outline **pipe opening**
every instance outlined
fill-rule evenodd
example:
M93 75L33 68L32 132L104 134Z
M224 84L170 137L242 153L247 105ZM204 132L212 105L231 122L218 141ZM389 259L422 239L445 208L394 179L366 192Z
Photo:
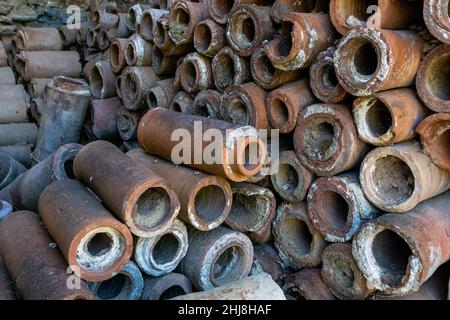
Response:
M372 253L380 270L380 280L384 283L392 287L400 285L406 273L409 262L409 257L413 255L411 249L402 237L391 230L386 229L375 235L372 245Z
M243 164L242 162L243 167L247 172L251 172L253 171L260 165L261 161L260 157L262 152L261 147L259 143L254 141L250 141L252 142L247 143L241 157L239 159L243 159ZM238 164L241 164L239 161Z
M265 81L266 82L271 82L274 78L277 71L264 51L260 51L262 52L257 56L253 62L253 66L252 67L254 75L259 79L261 79Z
M222 215L226 207L226 198L223 189L218 186L213 185L209 185L202 188L195 194L194 201L194 206L197 217L205 223L213 223L217 221Z
M263 196L257 194L251 195L247 195L239 193L234 193L233 196L232 206L229 215L227 219L232 221L242 226L242 228L246 230L251 232L256 230L255 228L261 225L261 221L266 221L266 215L268 211L268 207L271 205L269 200Z
M110 47L110 54L111 64L113 67L114 68L118 68L120 64L120 58L119 60L120 54L120 48L118 44L116 43L112 43Z
M199 53L203 53L207 51L210 48L212 40L212 35L210 27L205 23L201 23L203 24L198 25L195 32L195 46Z
M173 13L174 19L170 19L172 23L170 27L171 35L176 35L177 38L185 37L188 33L189 32L190 16L188 12L185 9L181 8L176 8Z
M176 112L180 112L181 114L182 110L181 105L180 106L179 102L175 101L173 101L171 105L171 110Z
M142 228L152 228L156 227L164 221L170 215L171 211L171 204L170 197L168 193L164 188L160 187L153 187L146 190L139 198L136 203L134 207L133 217L134 223L138 226Z
M219 286L238 280L242 274L242 271L245 257L244 256L244 252L242 248L237 246L230 246L223 251L214 261L212 267L212 272L211 279L215 286Z
M323 258L323 268L326 273L326 276L331 278L331 282L337 285L337 290L340 287L346 289L352 289L355 279L355 275L352 268L350 263L347 258L337 253L330 253Z
M373 136L378 138L382 136L388 132L392 125L392 118L390 110L379 100L377 98L369 108L366 114L366 122L370 131Z
M96 293L97 297L103 300L110 300L118 297L122 294L130 290L131 286L131 281L129 277L121 273L120 273L112 278L102 282L98 288Z
M141 19L140 26L140 34L145 38L149 39L152 37L153 33L153 19L150 13L146 12L147 13L144 13ZM161 27L163 26L159 25L160 28L163 28ZM161 32L164 33L163 29Z
M377 197L383 201L387 205L397 205L402 203L409 199L414 192L415 180L413 173L407 164L399 158L394 156L386 156L375 161L372 173L372 182L373 180L375 190L377 190Z
M211 6L215 15L219 17L228 15L231 11L234 5L234 1L232 0L212 0L211 2Z
M73 168L74 159L69 159L64 162L64 170L66 174L69 179L76 179Z
M131 65L135 64L136 60L136 55L135 48L132 42L130 42L127 46L125 53L126 60L129 65Z
M65 31L63 29L59 29L58 31L62 42L64 46L67 46L67 39Z
M286 125L289 121L289 109L284 101L279 98L274 98L270 106L270 112L272 117L279 126Z
M150 91L147 96L147 102L149 109L152 109L158 107L158 100L154 92L152 91Z
M433 152L435 152L445 159L449 164L450 162L450 129L446 129L446 130L442 132L438 132L441 134L437 134L433 140Z
M205 117L209 117L210 115L207 104L206 102L200 102L195 105L195 115Z
M295 168L289 164L287 163L282 163L284 164L280 164L278 172L275 175L275 179L276 183L280 189L284 192L291 193L295 191L298 188L300 179L298 174Z
M305 301L307 300L302 294L299 289L299 288L294 285L293 285L284 291L287 298L287 300L296 300Z
M346 227L349 211L349 206L346 200L343 196L336 192L330 190L326 190L320 194L320 217L324 222L327 227L334 229L342 229Z
M97 41L100 49L106 49L109 45L109 40L107 36L107 33L103 30L101 30L97 35Z
M234 84L235 74L235 67L234 62L231 56L227 54L222 54L217 58L217 62L215 65L214 75L214 79L218 87L219 87L223 90L228 87Z
M137 98L138 91L138 87L135 81L135 80L130 73L126 73L122 82L123 85L125 90L122 90L122 94L125 99L129 105L133 105Z
M86 43L88 46L89 47L94 47L96 42L96 34L95 30L92 29L88 31L86 37Z
M112 238L109 234L105 233L97 233L88 241L87 246L87 250L90 255L95 256L101 256L111 250L113 246L113 242Z
M250 119L249 120L249 115L247 111L247 106L239 99L233 99L226 107L227 111L226 112L230 122L239 125L249 125Z
M155 46L153 46L152 50L152 58L153 70L154 68L155 72L159 72L161 71L163 62L164 56L160 49Z
M339 84L335 71L334 66L330 64L331 65L326 65L322 67L321 71L322 75L321 77L323 83L325 87L332 89L336 88Z
M153 249L152 254L154 260L157 264L162 265L172 262L176 259L179 254L180 249L181 245L179 240L174 234L170 233L166 233L158 240Z
M101 97L103 89L104 84L103 83L103 79L102 75L97 66L96 66L92 69L90 79L90 88L93 96L96 97Z
M176 297L179 296L187 294L184 289L180 286L178 285L174 285L165 290L161 295L159 299L160 300L168 300Z
M378 55L377 48L368 40L364 39L358 44L353 56L353 62L354 68L356 72L363 76L369 76L373 75L376 71L378 66Z
M306 223L296 217L292 216L284 220L281 227L281 234L283 238L283 243L288 244L290 250L294 251L296 256L305 256L310 253L313 237Z
M292 44L293 46L292 40L293 38L291 34L292 34L294 26L292 22L288 21L283 21L279 36L279 41L277 46L279 55L282 57L288 57L292 49Z
M198 76L197 71L194 64L188 61L183 64L183 65L181 73L181 81L183 82L183 86L187 89L193 89L196 85Z
M166 39L165 38L165 31L163 26L161 22L158 20L156 23L156 29L154 34L153 37L154 42L158 44L159 46L163 46L164 43ZM142 31L142 27L143 23L141 20L141 33ZM144 26L145 28L145 23Z
M135 8L131 7L129 11L128 17L129 19L129 27L133 29L135 29L137 23L136 18L136 13Z
M306 125L304 137L304 150L308 156L319 161L325 161L331 158L336 147L336 134L334 126L325 119L311 119Z
M426 83L429 89L434 96L441 100L450 100L450 54L448 55L444 55L437 58L431 63L426 73Z

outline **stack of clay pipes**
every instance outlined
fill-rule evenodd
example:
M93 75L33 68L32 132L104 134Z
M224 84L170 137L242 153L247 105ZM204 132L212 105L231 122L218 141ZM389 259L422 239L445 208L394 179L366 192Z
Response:
M42 111L40 138L46 112L53 125L69 110L88 109L83 128L82 145L45 137L51 144L45 158L33 158L38 163L0 191L0 198L5 200L4 211L22 210L8 215L0 223L0 252L15 291L24 299L169 299L280 298L299 299L447 299L450 269L450 154L448 147L450 140L450 24L444 1L380 1L206 0L197 2L180 0L139 3L122 12L111 5L92 9L92 21L85 22L74 36L62 35L67 48L76 47L85 61L83 75L88 82L90 91L82 81L58 76L45 86L56 107ZM177 145L170 136L178 128L190 133L195 146L194 121L201 121L203 133L209 129L231 132L232 142L223 144L219 164L192 161L174 164L172 154ZM260 139L257 129L279 130L280 158L272 157L271 143ZM64 127L65 134L81 129L80 121L71 124L72 114L49 130ZM246 158L246 151L252 143L259 151L258 164L230 161ZM277 162L278 171L268 177L262 169ZM12 297L12 286L0 291ZM204 152L207 142L199 144Z

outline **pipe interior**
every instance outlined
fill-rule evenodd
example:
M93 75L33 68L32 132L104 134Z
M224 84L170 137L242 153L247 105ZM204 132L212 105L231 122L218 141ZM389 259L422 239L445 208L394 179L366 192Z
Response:
M296 217L292 216L284 220L281 226L281 234L283 239L283 243L288 244L289 250L295 252L295 256L305 256L309 254L312 246L313 236L310 231L309 228L305 222Z
M147 13L144 13L144 14L142 17L140 24L140 32L144 37L148 39L152 37L153 33L153 20L151 14ZM162 28L161 25L160 28ZM161 32L164 33L164 31Z
M125 54L127 62L129 65L133 65L134 64L136 59L136 55L134 46L131 41L127 46L126 49Z
M195 87L197 82L197 77L198 77L196 68L192 62L186 61L183 65L182 76L181 78L184 84L187 88L191 89Z
M99 286L96 293L97 297L102 300L109 300L114 299L129 292L132 285L131 283L131 279L123 273L120 273L112 278L102 282Z
M212 223L217 221L222 215L226 207L226 197L223 189L218 186L214 185L209 185L202 188L195 194L194 203L195 211L197 216L205 223Z
M283 20L281 29L279 34L280 40L277 47L278 48L278 52L281 57L287 57L290 53L291 52L293 43L292 42L292 34L294 26L292 22L288 21L284 21Z
M166 264L174 261L178 257L181 245L180 241L174 234L170 233L166 233L158 240L154 247L152 251L152 255L155 262L160 265Z
M223 251L214 261L212 267L212 280L215 286L219 286L238 280L241 276L245 257L244 252L242 248L238 246L230 246Z
M257 56L253 62L253 72L257 78L266 82L272 82L273 78L274 78L277 71L264 51L260 51L262 52Z
M323 269L330 278L336 289L343 289L352 290L355 279L355 275L351 266L351 264L347 257L343 256L338 253L330 253L323 257Z
M110 235L106 233L97 233L88 241L87 246L87 250L90 255L95 256L101 256L105 254L112 249L113 245L113 241Z
M446 54L448 55L443 55L433 60L430 65L426 73L426 84L430 92L438 99L447 101L450 100L450 54Z
M134 207L133 217L134 223L142 228L152 228L156 227L162 223L167 219L171 212L171 204L170 197L168 193L164 188L160 187L151 187L144 192L138 199Z
M228 104L226 107L226 112L228 119L229 117L230 122L239 125L249 125L250 120L246 105L245 104L241 99L232 99Z
M447 163L450 163L450 129L446 129L446 130L435 136L433 140L433 152L437 153L447 161ZM447 125L450 125L450 123L447 123Z
M306 154L318 161L325 161L329 159L332 155L335 149L337 144L336 139L336 134L334 126L326 119L312 119L306 123L304 137L304 150Z
M234 62L231 56L227 54L221 54L217 59L217 63L215 63L214 70L214 77L215 81L220 88L224 90L225 89L233 84L234 84L235 72L235 67Z
M157 97L153 91L150 91L147 96L147 102L149 109L152 109L158 107L158 101Z
M90 88L94 97L100 97L103 89L103 78L98 68L99 67L94 67L92 70L90 78Z
M112 43L110 47L110 53L111 65L115 67L118 67L120 63L120 58L119 60L120 54L120 48L118 44L116 43Z
M339 84L335 70L333 65L331 64L327 64L321 68L321 79L323 84L325 88L332 89L336 88Z
M187 35L189 31L190 17L189 13L184 9L182 8L178 8L173 11L173 18L171 20L173 24L170 28L173 36L174 33L178 37L183 37Z
M283 193L291 193L295 191L299 186L300 179L297 170L291 165L287 163L280 164L278 172L275 175L275 181L279 189L281 189Z
M196 29L195 40L196 48L199 52L200 53L206 52L209 48L211 45L212 39L212 35L210 27L205 23L201 23Z
M372 42L366 39L361 39L358 44L356 44L355 50L353 54L352 61L355 71L364 77L369 77L373 75L376 71L378 66L378 54L377 49L372 43Z
M283 100L279 98L274 98L276 99L273 99L270 105L270 112L272 117L276 122L279 126L286 125L289 121L289 109L286 104Z
M255 231L255 227L260 225L262 221L266 221L267 217L266 216L269 210L269 206L271 205L270 200L263 196L257 194L251 195L247 195L240 193L233 193L233 197L232 206L229 215L227 219L242 226L246 230L251 231Z
M349 206L346 200L343 196L338 193L331 190L327 190L319 194L320 204L320 217L329 229L341 229L345 228L348 218L349 210Z
M393 122L391 113L389 109L377 98L369 108L366 114L366 122L370 131L371 135L377 138L382 136L388 132L391 127Z
M179 296L187 294L183 288L180 286L178 285L174 285L170 287L163 292L160 297L159 300L168 300L176 297Z

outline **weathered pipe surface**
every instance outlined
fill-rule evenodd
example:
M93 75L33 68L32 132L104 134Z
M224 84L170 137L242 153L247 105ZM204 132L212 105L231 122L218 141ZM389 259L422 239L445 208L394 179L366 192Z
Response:
M99 29L109 30L115 26L119 23L119 19L118 15L113 12L109 12L106 10L97 10L94 14L94 19L96 22Z
M175 269L186 254L188 249L188 236L186 227L180 220L176 219L169 229L155 237L149 238L139 238L135 241L134 258L136 262L142 271L151 276L158 277L170 273Z
M355 261L352 255L352 247L351 243L334 243L325 248L322 255L322 279L328 287L332 294L342 300L364 300L375 290L367 281Z
M152 47L151 43L145 40L138 34L134 34L129 38L129 42L126 48L125 53L125 59L128 65L133 66L152 66Z
M324 282L319 268L308 268L295 273L289 275L286 279L284 289L289 300L337 300L331 293L328 287Z
M0 99L6 99L4 100L13 99L21 99L28 103L30 99L29 95L28 94L25 90L24 86L20 84L21 85L0 85Z
M103 281L109 279L122 269L132 254L133 243L130 231L104 208L95 196L90 193L85 186L75 180L68 179L54 182L44 189L40 196L38 206L40 215L49 233L55 241L76 275L87 281Z
M349 95L340 84L337 78L334 66L333 58L335 51L335 47L331 47L326 50L318 54L315 61L311 65L309 70L310 80L310 87L315 96L321 101L327 103L339 103L347 99Z
M330 242L347 242L351 240L353 236L362 226L366 222L379 216L382 213L367 200L361 188L359 181L359 176L357 172L347 172L340 175L332 177L323 177L316 180L312 185L308 194L308 214L314 227Z
M178 66L180 74L180 82L182 89L186 92L195 94L202 90L206 90L212 87L213 82L211 66L211 60L208 58L197 53L189 53L184 59L182 63Z
M169 162L147 154L141 149L134 149L126 154L132 159L144 165L149 169L165 179L174 190L180 201L180 212L178 217L187 223L202 231L209 231L221 225L229 215L233 197L231 188L228 182L223 178L201 172L182 166L177 166Z
M54 243L42 226L38 215L29 211L18 211L8 216L0 222L0 236L2 239L0 246L5 265L15 285L17 291L21 298L25 300L92 300L96 298L89 290L86 283L81 281L81 289L69 289L67 284L72 282L73 275L66 271L69 269L66 262L57 247L50 245Z
M447 11L448 4L448 0L424 0L423 9L423 15L425 23L430 33L440 41L447 44L450 44L450 26L448 10Z
M421 99L428 108L436 112L445 112L450 113L450 93L448 89L450 83L448 79L450 72L447 67L450 61L450 46L446 45L441 45L428 54L422 62L417 73L416 82L417 91Z
M4 45L2 41L0 44L0 66L3 67L8 66L8 55Z
M213 20L220 24L226 25L232 13L232 10L237 6L243 4L266 6L273 4L273 0L236 0L232 1L224 0L206 0L208 7L209 14Z
M166 300L170 299L187 294L191 293L193 291L191 282L187 277L181 274L177 273L172 273L156 278L149 278L151 277L145 279L143 295L142 296L142 300Z
M329 1L323 0L304 1L288 0L275 0L272 6L271 17L276 23L281 24L283 18L286 13L299 12L328 12Z
M150 8L143 11L142 16L139 27L139 33L142 38L148 41L154 40L154 35L156 31L157 27L157 21L164 15L169 15L169 10L165 10Z
M5 100L0 98L0 102L1 106L0 111L0 124L23 123L28 122L28 117L27 112L28 106L26 102L22 99L11 99Z
M58 76L63 76L75 78L80 78L82 70L79 53L74 51L23 51L17 55L18 61L18 71L25 81L30 81L34 78L52 78Z
M63 47L67 48L72 47L78 45L76 37L77 32L77 28L71 28L72 26L69 27L69 25L65 25L58 28L58 30L63 46Z
M124 266L121 270L110 279L100 282L90 282L89 285L90 290L94 293L99 300L139 300L143 294L144 282L143 275L138 267L134 262L130 260Z
M196 110L194 109L193 105L194 99L193 95L187 93L183 91L179 91L179 92L175 94L172 101L169 106L169 110L181 113L192 115L194 115Z
M113 72L117 74L119 73L126 67L127 63L125 59L125 52L127 48L129 42L129 38L115 38L111 41L110 48L110 61L111 67Z
M262 88L268 90L272 90L277 88L285 84L296 80L300 78L304 78L303 70L297 70L285 71L274 67L267 54L263 45L254 50L251 57L250 66L251 74L255 83Z
M217 23L213 20L208 18L200 23L195 27L194 36L193 40L194 46L198 53L208 57L213 58L218 51L226 45L225 28L221 25Z
M183 114L156 107L145 114L140 123L138 131L138 140L143 149L147 152L171 161L173 148L180 143L175 141L171 141L169 133L173 133L177 129L183 129L190 133L190 137L189 141L190 145L186 152L190 152L190 156L185 156L181 159L184 164L202 171L223 177L235 182L241 182L246 180L257 173L265 162L266 156L266 146L259 137L257 132L254 128L246 126L239 127L224 121L213 119ZM196 147L203 153L210 143L196 141L194 130L195 122L202 122L202 130L201 134L207 130L213 128L222 133L225 138L223 142L219 143L221 151L215 151L218 159L211 164L206 163L203 161L193 161L201 155L194 153L196 144L200 144ZM160 126L153 126L157 122ZM250 157L246 160L246 154Z
M309 268L318 266L321 262L321 257L323 250L327 244L323 237L314 227L307 214L306 204L304 202L293 204L284 202L278 207L276 217L273 223L273 227L274 244L282 260L286 267L290 267L297 270L301 268Z
M450 259L450 205L449 201L450 191L420 204L415 209L403 214L386 214L367 223L353 239L353 255L358 265L366 278L376 289L381 290L385 294L396 296L403 296L416 292L425 281L432 276L436 269Z
M380 92L368 97L362 97L355 100L353 106L353 114L360 138L366 142L376 146L385 146L413 139L416 135L415 131L416 127L430 112L422 103L414 90L409 88L404 88Z
M97 41L97 45L100 50L107 50L110 46L110 41L107 34L107 31L103 29L102 29L98 31L96 39Z
M278 159L279 163L279 167L278 171L270 176L273 187L280 197L285 200L294 203L302 202L305 198L309 188L314 179L314 175L306 168L300 162L295 152L290 150L281 152Z
M17 300L17 297L13 283L5 266L3 260L2 256L0 254L0 299L1 301L8 300Z
M168 229L178 213L180 205L175 192L168 186L167 182L143 165L134 161L109 142L103 141L97 141L84 146L76 157L74 163L74 171L76 178L82 182L96 193L116 216L128 226L133 234L140 237L152 237Z
M188 251L184 259L180 262L179 271L188 277L197 290L207 290L225 285L231 282L245 278L250 272L253 261L253 246L249 238L240 232L233 231L220 225L219 227L211 231L206 232L200 231L191 227L188 228L189 244Z
M97 39L99 31L99 27L97 26L89 29L86 34L86 39L85 41L88 48L93 51L97 51L99 49L98 47L98 43Z
M162 51L164 55L169 56L181 56L193 50L193 46L192 43L187 44L177 45L173 42L169 35L169 14L164 14L157 20L156 25L156 29L153 35L153 39L154 45Z
M420 3L417 1L402 0L398 1L390 1L380 0L376 1L370 0L357 1L337 0L331 0L329 8L331 19L335 28L343 35L347 34L353 27L360 25L364 23L373 28L382 29L393 29L397 30L406 29L412 24L419 21Z
M122 85L121 83L122 97L123 101L126 108L132 111L141 110L146 108L146 96L149 91L160 78L156 74L152 67L129 67L122 75Z
M91 93L93 98L100 99L104 99L113 97L117 95L116 86L116 76L113 72L111 65L109 61L97 61L94 65L89 76L89 84Z
M274 218L276 209L276 200L274 195L269 189L261 187L248 183L232 183L233 199L230 212L224 223L232 229L247 234L252 241L258 243L264 243L270 241L272 236L272 222Z
M12 213L14 209L12 205L8 202L3 200L0 200L0 221L8 215Z
M146 4L135 4L129 8L128 12L127 27L130 33L134 33L140 30L140 26L144 11L148 9L151 9L151 6Z
M279 285L274 282L269 274L265 273L262 274L248 277L225 284L222 285L217 288L202 292L193 293L186 295L177 297L173 300L250 300L286 300L282 290Z
M193 41L195 27L202 21L208 18L209 13L208 12L207 4L202 2L191 2L187 0L179 0L170 8L169 17L169 35L173 42L177 45L192 43Z
M4 188L10 184L18 176L27 170L24 166L5 153L0 152L0 190Z
M226 32L228 42L230 45L239 55L247 57L251 55L262 42L268 40L272 40L275 33L275 29L272 21L270 17L270 6L261 6L246 4L242 4L234 7L231 13Z
M84 81L72 79L64 77L55 77L50 84L47 85L44 100L46 107L45 111L41 117L39 131L35 149L33 153L33 159L38 162L44 159L54 152L63 145L69 143L75 143L79 142L80 134L87 110L90 98L90 93L87 85Z
M436 165L445 170L450 171L450 153L447 147L448 143L450 140L450 114L446 113L438 113L430 116L420 123L416 130L420 136L423 148L425 152L432 160Z
M359 139L352 115L348 107L344 105L324 104L315 104L303 109L298 118L298 124L294 134L294 144L295 150L302 164L312 172L319 176L332 176L350 169L358 165L366 152L367 146L363 141Z
M80 29L77 30L76 37L77 42L80 47L84 46L86 43L86 38L88 33L91 28L96 26L96 24L94 21L90 20L89 21L85 21L80 23Z
M276 129L280 130L280 133L290 133L294 131L297 124L298 116L301 110L313 104L316 100L309 86L309 80L304 79L289 83L269 93L266 102L266 109L268 118L272 126Z
M16 36L13 41L13 46L14 50L19 51L59 51L63 49L63 43L57 28L28 28L24 27L19 29Z
M213 75L214 83L218 90L221 92L225 91L226 88L234 84L240 84L245 83L251 80L251 76L249 62L249 58L242 57L235 53L231 47L224 47L215 55L212 61L212 71Z
M149 109L158 108L158 107L168 109L177 91L174 85L174 78L169 78L171 79L161 80L156 82L154 87L150 89L147 95L146 100L147 105Z
M404 142L393 146L377 148L370 152L366 157L361 165L360 178L362 188L366 196L374 205L383 210L389 212L405 212L411 210L418 204L423 201L436 196L444 192L450 188L450 172L444 170L435 165L432 161L423 151L419 142Z
M286 271L280 258L275 248L270 242L266 244L260 245L254 245L254 260L251 272L251 275L256 275L264 272L269 274L275 282L279 284L283 283L286 275Z
M178 62L180 58L175 56L168 56L164 55L162 51L158 47L154 46L152 48L152 65L154 70L157 75L162 76L174 76L176 72Z
M13 70L9 67L0 67L0 85L14 85L16 82L15 76Z
M142 112L138 111L136 112L130 111L122 107L118 112L117 126L119 134L122 140L126 141L135 140L137 137L137 131L139 123L142 117Z
M38 131L36 124L30 123L12 123L10 124L0 124L0 146L7 146L19 144L29 144L34 145L36 142Z
M15 144L17 145L0 146L0 152L6 153L7 154L23 165L28 168L32 165L32 158L31 156L34 145L30 144Z
M205 117L209 117L220 120L222 119L221 108L221 95L218 91L212 90L203 90L197 94L193 102L192 106L196 115L204 116Z
M226 89L222 97L221 112L224 120L236 125L245 126L251 126L257 129L270 129L270 124L267 116L265 103L266 103L267 92L251 81L249 83L232 85Z
M340 83L348 93L358 96L366 96L381 91L409 86L413 84L423 55L424 41L415 33L411 31L399 30L379 30L363 27L352 29L346 36L342 38L334 55L335 70Z
M119 116L119 111L122 106L122 102L119 98L115 97L110 99L94 100L91 101L91 111L90 118L92 122L92 129L93 133L99 140L103 140L114 141L119 137L119 133L117 123Z
M268 57L276 69L287 71L310 67L318 53L333 45L335 40L335 32L328 14L310 13L289 13L283 16L283 21L279 33L265 48Z
M118 23L114 26L113 27L108 29L108 36L110 39L115 38L127 38L131 35L127 27L128 14L126 13L117 13L118 21Z
M30 82L28 87L31 98L43 97L45 92L45 87L53 80L50 78L32 78Z

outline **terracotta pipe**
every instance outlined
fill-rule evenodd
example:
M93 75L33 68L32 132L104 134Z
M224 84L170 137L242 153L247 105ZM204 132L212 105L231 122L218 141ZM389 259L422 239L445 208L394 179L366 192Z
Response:
M221 226L211 231L205 232L197 230L193 228L188 228L189 246L188 251L185 257L181 262L179 266L180 272L186 275L191 281L194 287L198 290L207 290L225 285L232 282L245 278L249 274L253 260L253 246L249 238L240 232L233 231L225 227Z
M192 95L187 93L183 91L179 91L174 97L172 101L169 106L169 110L186 114L194 115L195 114L195 110L193 106L194 99Z
M130 33L134 33L139 30L140 30L140 26L144 12L148 9L151 9L151 6L146 4L135 4L129 8L128 12L127 27Z
M276 23L281 24L283 18L286 13L301 12L319 12L328 13L329 1L323 0L306 1L286 0L277 0L272 4L271 17Z
M126 72L122 73L122 85L121 83L122 97L123 101L126 108L132 111L142 110L146 108L146 96L153 85L160 79L155 73L152 67L131 67L126 70Z
M413 89L405 88L380 92L368 97L362 97L355 100L353 104L353 114L360 138L366 142L376 146L383 146L390 145L404 141L410 140L416 137L415 130L416 126L429 114L429 110L426 109Z
M255 275L259 274L263 272L268 273L276 283L280 285L284 282L286 275L286 271L278 254L274 246L270 243L259 245L254 245L254 260L252 268L251 275Z
M90 90L93 97L97 99L103 99L110 98L116 96L116 85L115 87L116 76L113 72L109 61L97 61L94 65L89 76L89 80Z
M450 41L450 26L448 10L448 2L445 0L424 0L423 7L423 17L426 25L431 34L440 41L449 45Z
M353 28L346 36L342 38L334 55L334 61L336 73L340 83L346 91L353 95L360 96L366 96L381 91L409 86L413 84L423 54L424 42L416 33L410 31L398 30L377 30L370 28ZM409 57L405 61L404 57Z
M111 41L110 48L110 61L111 67L113 72L117 74L119 73L126 67L127 63L125 59L125 51L127 47L129 42L129 38L124 39L122 38L115 38Z
M294 131L297 124L298 116L301 110L311 105L315 102L315 98L309 86L308 80L304 79L289 83L269 93L266 102L266 110L268 118L273 128L280 130L280 133L290 133Z
M209 14L208 11L207 4L202 2L191 2L187 0L179 0L174 3L169 12L169 35L173 42L177 45L192 43L194 34L194 29L199 23L207 18Z
M169 162L147 154L141 149L134 149L127 154L130 158L142 164L163 178L171 185L178 197L181 204L179 218L199 230L206 231L212 230L222 224L228 216L230 212L232 201L232 191L230 186L227 181L220 177L215 176L196 171L186 167L177 166Z
M122 221L128 226L134 235L142 237L149 237L154 236L168 229L178 213L180 205L175 192L168 186L167 182L143 165L133 161L112 144L105 141L96 141L82 148L76 157L74 163L74 171L76 178L82 182L99 196L110 210Z
M177 45L173 42L169 35L169 15L164 13L156 22L156 30L154 31L153 38L154 45L158 47L162 51L164 55L169 56L180 56L184 55L189 52L193 51L193 47L192 43Z
M0 113L0 124L23 123L28 122L28 116L27 112L28 108L28 104L21 99L7 100L0 99L1 106Z
M191 53L186 55L182 63L178 66L180 74L180 82L182 89L186 92L195 94L202 90L206 90L212 87L212 81L211 60L197 53Z
M137 137L137 131L138 125L142 117L143 113L139 111L134 112L126 109L122 107L118 112L117 126L121 139L125 141L135 140Z
M173 56L168 56L164 55L162 51L158 47L154 46L152 48L152 58L153 68L155 72L158 76L174 76L176 72L179 57Z
M72 284L74 275L71 275L66 262L53 241L41 225L41 221L38 215L29 211L18 211L8 216L0 222L0 235L2 239L0 243L0 248L5 265L9 272L18 293L23 300L94 300L95 298L88 288L84 281L79 281L80 289L72 289L68 287L68 283Z
M246 4L264 6L268 6L273 4L273 0L235 0L231 1L227 0L205 0L208 6L209 14L213 20L220 24L226 25L232 13L232 10L237 6L242 4Z
M221 112L221 95L218 91L212 90L201 90L196 96L193 102L192 106L195 111L195 115L200 115L206 117L210 117L216 119L222 119Z
M137 34L133 34L129 39L129 41L125 51L125 59L128 65L133 66L152 66L152 47L151 43L142 38Z
M90 49L97 51L99 49L98 46L98 42L97 40L98 34L100 30L98 26L96 26L91 28L87 31L85 40L86 46Z
M6 154L4 153L0 153L0 190L1 190L13 182L16 178L18 176L23 173L27 170L24 166Z
M425 152L437 166L447 171L450 171L450 154L447 150L446 146L449 139L450 130L450 114L444 113L440 113L429 116L417 126L417 132L420 136L423 148Z
M147 95L146 100L147 105L149 109L151 109L159 107L168 109L176 93L176 89L173 83L175 79L171 78L172 79L161 80L156 82L154 87L150 89Z
M220 92L224 92L226 88L234 84L240 84L245 83L251 80L251 76L249 64L249 59L242 57L238 55L233 51L231 47L224 47L215 55L212 61L212 70L214 82L215 85Z
M63 49L63 43L59 34L58 29L54 28L30 28L25 27L18 29L17 34L13 42L13 47L15 46L14 50L21 51L59 51Z
M294 134L294 144L295 150L302 164L312 172L319 176L332 176L351 169L360 163L366 152L367 146L363 141L358 138L357 131L351 114L349 108L343 105L323 104L316 104L305 108L300 113L297 127Z
M100 140L104 140L113 141L118 139L119 135L117 124L119 113L120 108L123 107L122 101L116 97L115 98L99 100L92 100L91 103L90 120L91 118L93 134Z
M353 239L353 255L359 267L369 282L377 289L390 296L403 296L416 292L425 281L430 278L437 268L450 258L449 233L450 224L449 199L450 194L448 192L419 204L415 209L403 214L386 214L367 223Z
M327 286L324 282L321 275L321 270L317 268L308 268L292 274L286 277L286 283L283 289L288 297L298 300L336 300L336 298L332 295Z
M226 45L225 30L223 26L217 23L213 20L209 18L199 23L195 28L193 41L195 49L201 54L208 57L213 58L216 53Z
M273 223L273 228L274 244L285 266L297 270L303 268L309 268L318 266L321 262L321 256L323 251L327 244L322 235L316 231L307 214L306 204L304 202L300 203L292 204L284 202L277 209L276 217Z
M192 285L189 279L185 276L181 274L177 273L172 273L156 278L146 278L142 300L165 300L174 298L178 296L188 294L192 292Z
M152 41L154 39L154 35L156 31L157 25L157 21L164 15L169 15L169 10L163 10L150 8L145 10L144 10L142 14L142 18L140 22L139 31L140 36L144 39L148 41Z
M260 139L255 129L250 127L239 127L223 121L207 118L183 114L160 108L155 108L146 113L141 121L138 131L138 139L143 149L149 153L159 156L165 159L172 159L172 150L178 143L170 139L169 134L178 129L184 129L191 134L190 138L192 150L194 150L194 142L196 138L192 136L194 121L202 121L202 132L196 134L200 134L211 128L217 129L225 135L225 140L221 146L223 151L220 156L220 161L216 161L212 164L203 163L203 161L192 161L199 156L192 153L188 160L189 166L205 172L224 177L235 182L240 182L244 181L258 172L265 161L266 155L264 143ZM209 144L205 142L196 147L197 149L204 150ZM250 161L244 160L246 152L250 156ZM253 148L258 154L258 159L254 159ZM154 126L153 123L159 123L158 127ZM245 161L248 165L244 165Z
M38 130L36 125L32 123L13 123L11 124L0 124L0 146L6 146L20 144L30 144L35 145L38 133Z

